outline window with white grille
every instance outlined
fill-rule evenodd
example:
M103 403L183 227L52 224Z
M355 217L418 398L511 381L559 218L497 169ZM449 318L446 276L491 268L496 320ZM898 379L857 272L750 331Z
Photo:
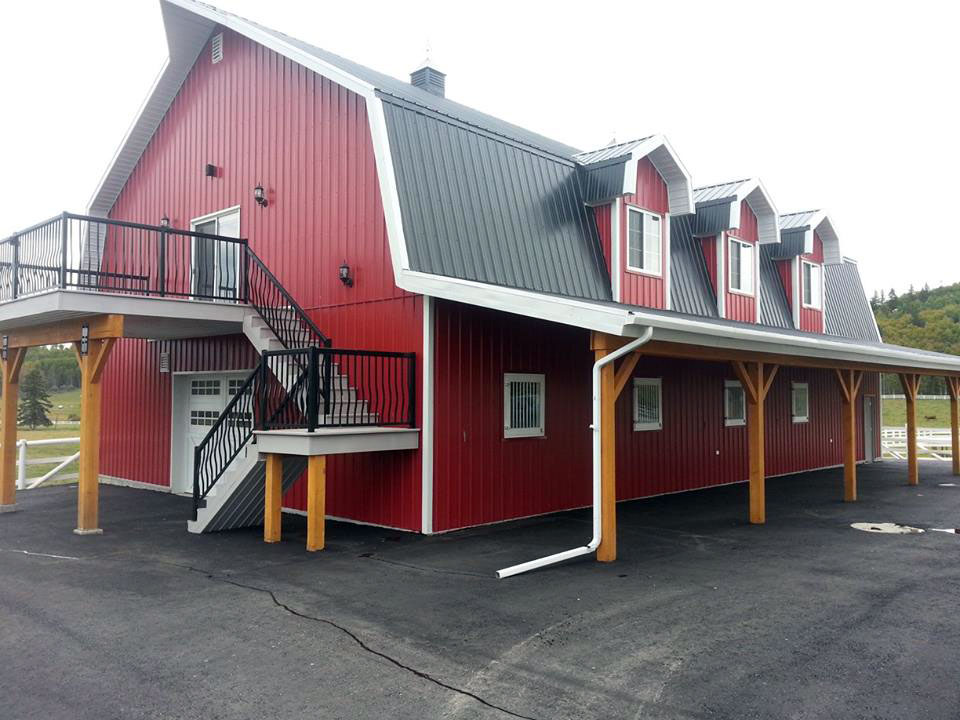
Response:
M633 426L635 431L662 430L662 409L661 378L634 378L634 401Z
M725 381L724 394L724 410L725 426L742 426L746 424L746 403L744 389L739 381L731 380Z
M218 417L218 412L211 410L190 410L190 426L213 426Z
M506 373L504 377L504 438L521 437L535 437L544 435L545 419L545 374L536 374Z
M808 422L809 416L809 392L807 383L792 383L791 387L792 407L792 418L794 423L803 423Z
M195 379L191 381L191 395L198 396L217 396L221 394L221 383L219 379Z
M730 237L729 246L729 284L731 292L752 295L754 291L754 248L752 244L741 241Z
M251 425L252 417L252 386L243 387L246 380L243 378L232 378L228 380L228 392L230 399L228 402L232 402L234 397L243 390L243 395L239 398L229 414L229 420L232 426L238 426L247 427Z
M627 216L627 269L655 275L661 275L662 263L662 217L633 207L628 207Z
M213 37L211 43L211 58L212 64L216 64L222 61L223 57L223 33L219 33Z

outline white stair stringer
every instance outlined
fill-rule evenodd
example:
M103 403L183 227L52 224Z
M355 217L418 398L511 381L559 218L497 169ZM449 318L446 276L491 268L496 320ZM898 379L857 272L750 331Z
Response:
M197 512L197 519L188 522L188 530L193 534L260 525L263 521L265 465L252 441L248 441L228 468L210 490ZM356 389L350 385L347 377L339 373L339 368L334 363L331 374L331 401L333 406L329 415L320 414L319 425L335 424L341 415L355 423L375 425L379 419L375 413L368 413L367 400L358 400ZM243 332L258 353L286 349L258 312L251 312L243 320ZM288 490L305 469L306 459L291 456L284 460L283 491ZM300 324L291 310L287 321L299 331ZM285 381L297 375L293 372L282 372ZM304 346L308 337L304 328ZM281 359L282 364L292 362Z

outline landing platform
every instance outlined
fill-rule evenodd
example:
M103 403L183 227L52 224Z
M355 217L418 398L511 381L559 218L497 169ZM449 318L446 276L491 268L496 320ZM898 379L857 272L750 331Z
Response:
M397 450L413 450L419 447L419 429L383 427L338 427L334 428L319 428L313 432L308 432L304 429L255 431L257 449L261 453L309 456Z

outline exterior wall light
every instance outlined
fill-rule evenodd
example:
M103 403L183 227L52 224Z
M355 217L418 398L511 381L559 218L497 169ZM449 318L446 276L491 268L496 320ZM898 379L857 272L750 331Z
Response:
M351 275L351 267L344 261L339 268L339 280L347 287L353 287L354 281Z
M161 218L160 223L160 227L163 228L169 228L170 226L170 221L169 216L165 215Z
M268 202L265 191L262 185L258 183L254 189L254 198L257 204L262 208L267 206Z

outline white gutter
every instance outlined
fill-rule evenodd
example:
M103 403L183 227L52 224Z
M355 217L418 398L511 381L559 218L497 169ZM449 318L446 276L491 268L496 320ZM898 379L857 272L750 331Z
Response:
M593 491L593 536L587 545L578 547L496 571L496 578L501 579L594 552L600 544L602 537L601 474L601 402L600 377L602 368L623 356L638 349L652 338L653 328L647 327L641 336L602 358L593 365L592 380L593 401L592 406L592 469Z

